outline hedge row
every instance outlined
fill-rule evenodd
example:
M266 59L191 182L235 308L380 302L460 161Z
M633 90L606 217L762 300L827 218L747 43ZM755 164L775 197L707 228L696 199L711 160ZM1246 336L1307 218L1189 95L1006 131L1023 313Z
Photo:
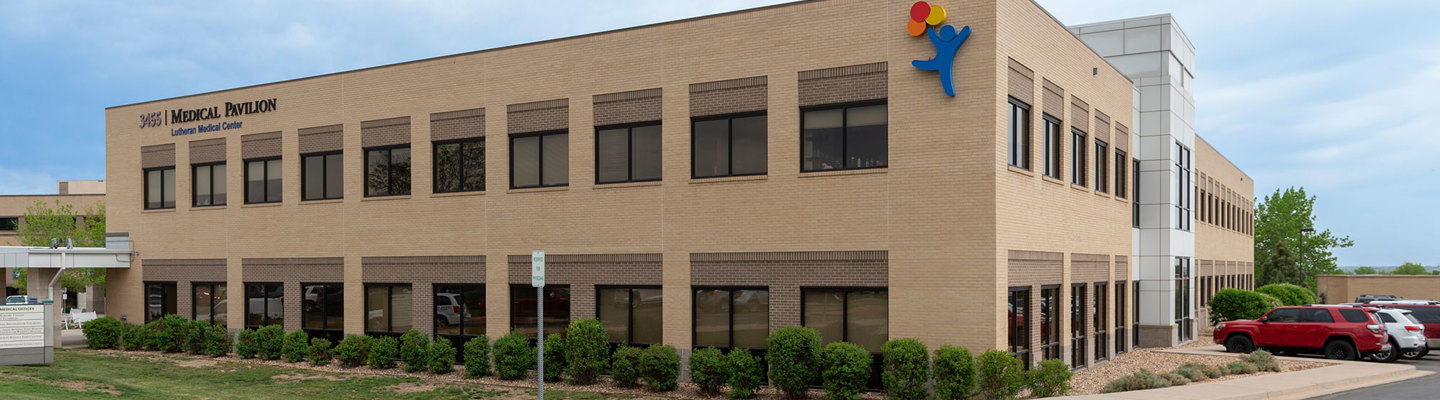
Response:
M1209 301L1211 325L1216 325L1221 322L1244 319L1257 319L1273 308L1285 305L1280 300L1271 295L1254 291L1250 291L1235 289L1221 289Z
M1258 350L1241 358L1241 360L1219 365L1188 363L1168 373L1156 373L1144 369L1133 374L1122 377L1110 382L1102 388L1102 393L1110 393L1161 388L1175 386L1217 378L1228 375L1244 375L1259 372L1279 372L1281 368L1273 355L1264 350Z
M213 325L205 321L188 321L176 315L169 315L144 325L138 325L119 321L111 317L106 317L86 322L82 328L86 343L93 349L109 349L118 348L134 351L144 350L170 352L184 352L197 355L224 356L230 352L232 345L232 339L228 331L223 326Z

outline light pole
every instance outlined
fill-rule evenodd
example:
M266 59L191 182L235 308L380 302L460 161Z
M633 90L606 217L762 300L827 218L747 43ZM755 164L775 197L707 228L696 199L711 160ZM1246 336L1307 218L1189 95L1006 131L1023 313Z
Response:
M1307 237L1314 232L1314 228L1310 226L1307 226L1300 229L1301 236L1300 257L1302 259L1302 263L1307 260L1308 248ZM1302 266L1301 273L1302 281L1306 284L1308 284L1308 278L1305 277L1306 273Z

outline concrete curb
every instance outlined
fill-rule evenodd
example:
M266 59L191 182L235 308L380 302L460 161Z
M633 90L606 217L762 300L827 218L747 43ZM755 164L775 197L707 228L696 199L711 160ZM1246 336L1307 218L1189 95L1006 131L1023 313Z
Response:
M1416 370L1415 366L1408 364L1387 364L1358 361L1343 361L1309 358L1277 357L1283 359L1334 364L1329 366L1298 371L1242 378L1210 383L1204 383L1157 389L1107 394L1064 397L1070 399L1133 399L1138 400L1161 399L1213 399L1238 400L1292 398L1305 398L1407 379L1432 374L1428 372ZM1157 351L1170 353L1232 356L1238 358L1239 354L1225 353L1220 345L1202 348L1162 350Z

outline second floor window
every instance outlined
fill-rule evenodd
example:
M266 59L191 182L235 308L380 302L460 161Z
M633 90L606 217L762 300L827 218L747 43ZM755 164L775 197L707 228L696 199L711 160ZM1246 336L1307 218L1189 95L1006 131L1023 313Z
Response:
M376 196L409 195L411 188L411 171L410 150L408 146L386 148L366 149L366 197Z
M274 159L246 160L246 203L272 203L281 201L283 193L281 159L273 158Z
M1129 164L1128 156L1125 151L1117 149L1115 159L1115 193L1117 197L1124 198L1128 196L1128 176L1127 168Z
M1106 142L1097 139L1095 142L1095 186L1096 190L1102 193L1108 192L1108 159L1108 146Z
M303 188L302 195L302 200L343 199L343 154L339 152L325 154L310 154L302 157L302 184Z
M452 142L438 143L434 145L434 165L435 192L439 193L450 192L485 191L485 142L483 137Z
M568 185L568 133L564 131L511 136L511 188L555 187Z
M803 111L802 121L802 172L850 169L880 168L888 165L888 109L886 104L871 105L831 107Z
M149 169L144 171L145 188L145 209L168 209L175 208L175 167L169 167Z
M1087 144L1086 133L1078 129L1072 129L1072 144L1071 148L1072 152L1071 156L1072 160L1071 167L1072 176L1071 183L1077 185L1083 186L1087 185L1086 179L1087 169Z
M767 115L754 115L714 117L708 119L697 119L692 124L692 178L700 178L751 175L762 175L767 173L768 150L767 137Z
M226 166L223 162L215 164L197 165L193 166L193 192L192 205L196 207L225 205L227 201L226 178Z
M1187 231L1191 230L1193 216L1192 212L1194 195L1191 189L1191 150L1178 142L1176 144L1175 163L1177 178L1177 196L1175 204L1176 210L1176 229Z
M1061 179L1061 175L1063 154L1063 132L1060 121L1046 114L1044 120L1044 155L1045 159L1044 168L1044 175L1056 179Z
M1009 102L1010 110L1008 133L1008 143L1009 165L1028 170L1030 169L1030 149L1031 137L1030 106L1012 97Z
M661 180L661 126L658 122L649 124L625 127L598 128L596 136L596 184L650 181Z

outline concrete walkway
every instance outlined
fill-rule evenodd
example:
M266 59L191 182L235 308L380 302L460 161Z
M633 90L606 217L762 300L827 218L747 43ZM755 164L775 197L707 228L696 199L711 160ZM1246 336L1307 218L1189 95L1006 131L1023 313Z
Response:
M1167 388L1095 395L1065 397L1072 399L1127 399L1144 400L1159 399L1232 400L1265 399L1300 399L1428 375L1433 372L1417 370L1413 365L1396 363L1380 363L1361 361L1342 361L1314 358L1278 357L1284 359L1328 363L1334 365L1299 371L1256 376L1209 383L1192 384ZM1198 348L1166 350L1159 351L1172 353L1233 356L1238 358L1238 354L1224 353L1222 345Z

